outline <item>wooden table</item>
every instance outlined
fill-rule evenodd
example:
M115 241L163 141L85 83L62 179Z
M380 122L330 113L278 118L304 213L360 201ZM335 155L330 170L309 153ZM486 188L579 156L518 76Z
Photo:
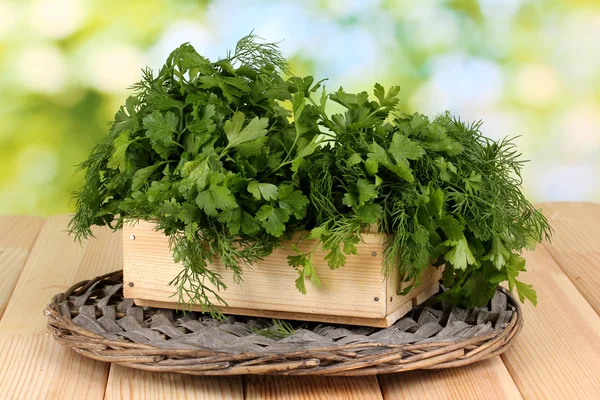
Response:
M513 347L503 355L463 368L434 371L416 371L377 377L343 378L249 376L245 377L206 378L146 372L89 360L57 344L46 331L43 309L53 295L78 281L121 268L121 237L104 229L95 229L97 238L82 245L74 243L65 231L68 216L45 218L0 216L0 399L72 399L172 398L199 399L229 398L236 399L293 398L329 399L444 399L521 399L595 399L600 395L600 204L566 203L540 204L555 230L552 244L545 243L533 252L527 252L528 271L523 277L525 281L533 284L538 294L538 306L524 305L525 326Z

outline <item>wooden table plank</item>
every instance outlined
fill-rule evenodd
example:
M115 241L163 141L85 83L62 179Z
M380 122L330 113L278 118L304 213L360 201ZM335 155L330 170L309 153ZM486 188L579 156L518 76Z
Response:
M0 319L1 319L6 306L35 241L44 222L44 219L39 217L17 216L0 216Z
M384 400L423 399L449 399L466 400L471 399L475 400L486 399L492 400L499 399L522 399L520 392L499 356L461 368L424 371L411 371L397 374L383 375L379 378Z
M67 216L51 217L44 223L11 297L0 324L0 398L71 398L102 399L109 369L107 364L86 359L56 343L52 337L46 333L46 318L42 311L53 295L78 281L121 268L121 241L119 235L112 235L107 229L94 229L99 240L92 240L82 246L74 242L65 231L68 220Z
M17 335L0 333L0 395L0 399L103 399L108 369L106 364L82 357L58 344L50 334L21 334Z
M112 364L106 390L105 400L136 399L147 399L151 400L166 399L184 399L188 400L199 399L243 399L243 390L242 379L238 377L205 377L168 373L151 372L133 369Z
M245 400L280 399L350 399L362 399L366 400L383 398L376 377L347 377L293 376L246 376L244 380L245 392Z
M0 215L0 248L13 247L31 249L36 240L38 234L45 220L41 217L25 216L20 216Z
M547 398L588 399L597 398L600 388L600 318L550 255L544 246L538 246L535 252L525 252L528 272L521 275L524 281L533 284L538 294L538 306L534 307L528 303L523 306L525 321L524 328L512 347L501 356L524 399L536 399Z
M0 323L0 332L21 333L40 333L46 331L46 319L42 311L55 294L66 289L76 282L122 268L122 245L120 235L114 235L109 229L95 228L94 232L97 238L81 244L77 243L66 231L69 218L67 215L48 218L40 232Z
M551 243L544 243L545 247L561 268L595 310L600 315L600 204L588 203L546 203L540 205L554 230L554 234Z

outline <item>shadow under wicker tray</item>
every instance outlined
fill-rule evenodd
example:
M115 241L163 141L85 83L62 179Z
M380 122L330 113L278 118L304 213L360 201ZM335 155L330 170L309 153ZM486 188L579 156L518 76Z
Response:
M280 374L297 375L372 375L420 369L435 369L462 366L500 354L508 348L522 327L523 319L518 302L504 288L498 287L494 297L485 308L462 309L428 301L388 328L376 328L287 321L294 329L292 335L265 335L273 321L250 317L229 317L225 322L197 312L182 313L167 309L136 307L132 299L124 299L122 292L122 270L73 285L64 293L57 294L46 308L49 329L57 341L84 356L97 360L116 363L133 368L198 375Z

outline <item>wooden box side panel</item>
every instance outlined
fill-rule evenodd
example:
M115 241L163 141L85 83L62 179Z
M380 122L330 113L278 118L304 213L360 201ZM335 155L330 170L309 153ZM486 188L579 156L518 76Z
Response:
M406 296L396 294L411 285L413 281L407 282L403 282L399 272L392 273L386 281L386 286L387 294L386 298L387 308L387 316L392 315L400 310L407 311L411 309L406 306L407 299L411 299L412 303L419 304L426 300L437 293L439 289L439 280L441 279L443 268L428 267L422 274L420 284L412 288ZM399 313L403 315L404 311Z
M221 274L228 289L219 293L232 309L252 309L367 318L385 318L388 313L386 300L387 288L381 273L382 259L382 247L379 236L374 234L363 234L364 242L357 245L359 255L348 255L346 264L338 270L332 271L323 260L326 253L318 249L313 256L313 263L322 283L322 288L314 286L308 278L305 283L308 291L306 295L299 293L294 284L299 274L287 262L288 252L284 249L279 249L253 267L244 269L242 284L233 283L232 272L217 264L211 265L211 269ZM172 296L176 288L168 284L180 271L182 267L173 262L167 239L163 234L153 230L154 225L145 221L133 226L124 227L124 289L126 297L150 301L167 302L177 302L176 298ZM302 240L298 246L301 251L308 251L315 245L314 241Z

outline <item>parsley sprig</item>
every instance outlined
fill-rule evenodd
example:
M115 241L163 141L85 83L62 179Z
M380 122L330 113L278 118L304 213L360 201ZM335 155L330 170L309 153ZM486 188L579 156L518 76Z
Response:
M220 275L208 267L215 261L230 269L236 281L241 281L243 268L264 258L294 233L305 232L319 243L306 254L292 244L289 265L298 271L297 289L306 293L305 277L317 285L321 284L313 266L313 252L320 247L327 251L326 261L332 269L344 266L347 255L355 254L365 227L374 226L388 238L385 247L385 271L399 268L407 279L418 279L429 264L445 265L444 280L447 290L442 297L467 306L484 304L491 297L497 284L504 281L517 288L520 298L536 302L534 289L516 279L526 264L518 252L550 235L546 219L525 199L520 190L520 157L511 140L496 142L482 136L479 124L466 124L446 113L431 120L419 114L405 115L397 110L399 88L375 85L373 99L365 92L350 94L341 89L330 94L311 77L284 77L290 70L274 43L260 43L254 35L247 35L225 59L213 62L201 56L187 43L175 50L157 74L146 68L134 92L116 114L107 137L96 146L81 167L85 174L85 184L76 194L76 210L69 227L78 239L91 236L91 225L107 225L116 230L126 224L141 220L156 221L157 229L169 237L174 260L184 266L174 281L181 304L199 304L212 313L218 313L217 304L226 304L218 293L226 288ZM332 101L344 106L344 114L328 115L326 105Z

